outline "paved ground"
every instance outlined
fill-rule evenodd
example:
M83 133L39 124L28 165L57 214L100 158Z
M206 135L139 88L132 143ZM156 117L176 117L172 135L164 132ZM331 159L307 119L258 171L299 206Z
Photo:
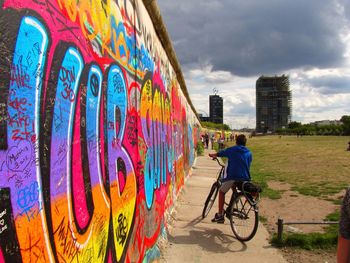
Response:
M165 248L162 255L161 262L177 263L194 262L240 262L251 263L255 262L264 263L287 263L277 249L271 247L268 241L268 233L264 226L260 223L256 236L250 241L246 243L241 243L234 237L228 220L226 219L225 224L217 224L210 221L217 209L217 200L207 218L202 220L201 215L205 199L216 177L218 169L218 165L207 156L208 151L205 151L205 155L197 158L194 166L192 175L187 179L183 190L180 195L173 215L173 219L169 226L168 243Z

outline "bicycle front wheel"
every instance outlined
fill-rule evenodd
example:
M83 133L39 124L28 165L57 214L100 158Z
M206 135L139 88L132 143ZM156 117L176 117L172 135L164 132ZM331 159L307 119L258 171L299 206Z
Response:
M255 235L258 228L258 210L256 206L250 204L247 198L243 193L239 193L234 200L231 208L230 215L229 214L231 228L234 234L238 240L243 241L248 241L252 239Z
M205 202L204 207L202 213L202 217L203 219L207 216L211 209L215 201L216 197L217 196L219 187L217 182L215 182L212 186L207 198Z

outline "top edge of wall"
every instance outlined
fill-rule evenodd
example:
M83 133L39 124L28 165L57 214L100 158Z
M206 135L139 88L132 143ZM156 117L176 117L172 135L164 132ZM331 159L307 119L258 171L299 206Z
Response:
M150 17L156 32L170 61L170 62L174 69L177 78L181 88L185 96L199 123L200 122L197 116L197 112L190 99L182 71L170 38L164 23L159 9L156 0L142 0Z

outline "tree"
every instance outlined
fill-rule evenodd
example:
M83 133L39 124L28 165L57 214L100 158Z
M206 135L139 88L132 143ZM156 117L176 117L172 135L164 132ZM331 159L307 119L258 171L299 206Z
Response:
M343 127L344 135L350 135L350 117L349 115L345 115L341 117L340 121L343 123Z
M209 122L201 122L202 127L209 128L209 129L226 130L226 131L231 130L229 126L230 125L224 124L220 124Z
M291 129L301 128L302 124L299 122L293 121L288 124L288 128Z

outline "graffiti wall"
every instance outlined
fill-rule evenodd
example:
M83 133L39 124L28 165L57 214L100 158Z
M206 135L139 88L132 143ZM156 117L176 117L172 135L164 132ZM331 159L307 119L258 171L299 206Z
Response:
M150 262L157 256L157 241L166 226L164 214L173 204L194 160L194 147L198 134L198 122L179 84L175 72L159 39L143 2L138 0L0 0L0 262Z

